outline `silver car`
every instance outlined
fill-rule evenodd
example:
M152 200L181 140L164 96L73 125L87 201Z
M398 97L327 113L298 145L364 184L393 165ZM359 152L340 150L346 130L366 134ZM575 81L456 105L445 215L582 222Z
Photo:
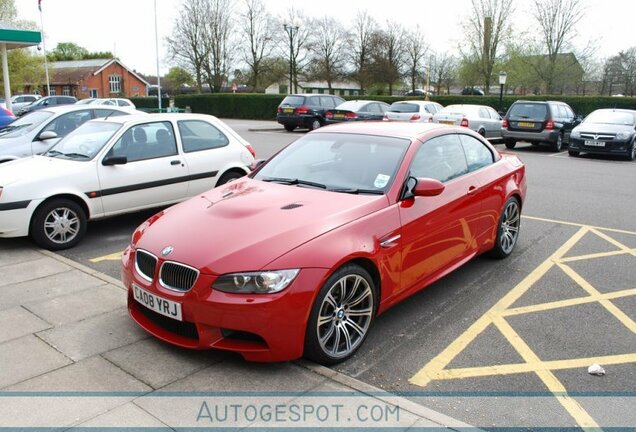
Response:
M8 161L43 153L55 144L62 138L85 122L92 119L132 114L142 112L124 108L108 106L65 105L63 106L49 107L26 114L0 129L0 164Z
M442 105L435 102L425 101L400 101L392 103L386 113L385 112L384 120L389 121L401 121L424 122L432 122L433 115L443 108Z
M462 126L467 127L475 131L487 139L500 140L502 137L501 129L502 125L502 118L493 108L482 105L449 105L437 113L433 117L433 121L437 123Z

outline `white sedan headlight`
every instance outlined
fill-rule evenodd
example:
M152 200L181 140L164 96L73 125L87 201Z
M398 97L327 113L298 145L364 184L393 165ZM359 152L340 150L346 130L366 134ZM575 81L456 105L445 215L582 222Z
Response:
M573 129L570 136L571 138L580 139L581 137L580 132L577 128Z
M288 286L295 278L299 272L299 269L290 269L286 270L270 271L247 272L227 274L219 276L216 281L212 284L212 288L223 292L243 294L263 294L280 292Z

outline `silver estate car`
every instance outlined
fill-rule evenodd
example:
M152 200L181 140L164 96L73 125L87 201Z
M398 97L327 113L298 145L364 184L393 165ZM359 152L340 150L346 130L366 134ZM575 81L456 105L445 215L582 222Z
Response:
M492 107L481 105L450 105L437 112L433 117L433 121L437 123L453 125L458 125L470 128L484 137L493 140L500 140L502 137L501 129L502 125L502 118Z

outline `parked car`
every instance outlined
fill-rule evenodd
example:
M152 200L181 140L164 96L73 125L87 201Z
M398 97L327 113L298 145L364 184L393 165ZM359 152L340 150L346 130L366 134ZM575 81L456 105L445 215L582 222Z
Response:
M78 101L74 104L87 104L104 105L124 107L127 108L136 109L135 105L131 100L123 98L86 98Z
M401 121L424 122L432 122L433 115L443 108L442 105L435 102L425 101L399 101L391 104L384 117L384 120L391 121Z
M554 151L561 151L564 144L568 143L572 129L581 122L581 117L576 115L570 106L562 102L554 101L525 101L521 100L513 103L503 120L502 129L502 134L506 147L510 149L515 147L517 141L527 141L534 145L547 144L551 146Z
M433 93L420 88L417 89L408 91L405 94L405 96L418 96L422 97L429 96L433 96Z
M16 119L12 112L5 108L1 107L0 108L0 130L5 127Z
M11 112L16 113L24 107L36 101L42 97L36 94L26 94L24 95L15 95L11 97ZM6 104L5 99L0 99L0 107L7 108Z
M483 96L486 94L485 93L481 88L477 87L466 87L462 90L461 94L464 95L468 95Z
M78 100L74 97L70 96L48 96L40 99L32 103L21 108L19 111L15 112L18 116L21 116L28 113L48 107L73 104Z
M322 126L326 123L325 112L343 103L344 99L334 95L314 94L297 94L286 96L278 107L277 118L277 122L283 125L286 130L290 132L294 130L298 127L314 130Z
M128 291L129 314L144 329L164 341L186 348L215 348L237 352L252 361L283 361L305 356L320 363L333 364L351 357L364 341L376 316L475 256L488 251L501 259L511 254L518 239L521 207L526 193L525 167L514 154L500 155L491 144L472 131L461 127L448 128L433 124L385 122L356 122L335 125L307 134L278 153L249 176L203 194L151 217L134 232L130 246L122 254L122 279Z
M625 155L628 160L634 160L636 156L636 111L620 109L600 109L594 111L585 118L583 122L574 128L570 134L569 151L569 156L578 156L581 152L597 154L612 154Z
M97 99L98 98L83 98L85 99L81 99L74 103L77 105L86 105L94 103Z
M10 162L0 166L0 237L17 237L29 235L37 245L50 250L66 249L75 246L86 233L87 221L148 208L170 205L249 173L248 167L254 162L254 152L250 145L225 124L212 116L191 114L136 115L111 117L88 122L63 139L44 155ZM214 206L213 202L206 202L207 207Z
M433 117L433 122L443 124L463 126L475 131L485 138L490 139L497 140L501 139L502 118L495 110L490 107L483 105L449 105L436 113Z
M326 111L325 116L325 123L330 124L351 121L382 120L386 111L389 107L389 105L383 102L364 100L354 100L352 101L347 101L337 106L336 108Z
M142 112L115 107L97 107L70 105L54 106L27 114L17 119L0 130L0 164L8 161L43 153L64 137L88 120L99 118L125 115Z

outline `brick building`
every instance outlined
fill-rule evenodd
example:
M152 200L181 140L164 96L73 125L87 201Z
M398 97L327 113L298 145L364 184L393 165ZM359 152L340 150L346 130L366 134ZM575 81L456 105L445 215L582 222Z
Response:
M52 62L49 67L51 95L65 95L74 96L80 99L91 97L97 98L112 97L125 97L146 96L149 83L138 74L124 65L117 59L94 59L88 60ZM34 89L30 86L25 89L25 93L31 93ZM46 85L39 93L46 95Z

